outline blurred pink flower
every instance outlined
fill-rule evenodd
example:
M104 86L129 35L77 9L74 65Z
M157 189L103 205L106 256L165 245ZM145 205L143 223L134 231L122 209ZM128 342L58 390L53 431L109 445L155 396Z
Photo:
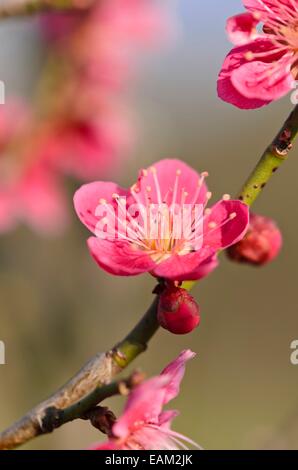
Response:
M146 49L160 44L170 31L168 9L155 0L102 0L86 11L61 13L49 13L41 16L41 29L50 49L40 87L36 109L29 110L19 104L8 103L0 111L0 230L9 230L20 220L25 221L38 230L51 232L64 228L67 219L61 174L71 175L79 179L88 180L112 173L131 149L134 138L134 131L125 101L128 83L136 69L136 59Z
M296 0L243 0L244 5L248 12L231 17L227 23L227 31L231 40L236 46L227 56L220 72L218 82L218 94L220 98L240 108L247 109L258 108L284 96L293 88L294 81L298 78L298 69L297 65L298 57L298 34L297 30L298 14L298 4ZM258 31L257 24L263 25L262 30Z
M108 182L96 182L82 186L74 195L74 205L79 218L97 237L89 238L88 245L92 255L101 268L112 274L123 276L130 276L148 272L154 276L178 281L185 280L196 280L205 276L217 266L216 255L218 251L239 241L245 233L249 222L249 210L247 205L237 200L231 200L225 197L208 210L206 206L211 196L204 181L206 174L200 175L180 160L163 160L146 170L141 171L137 182L129 190L121 188L114 183ZM111 209L112 214L126 212L124 221L118 216L114 233L104 233L105 237L99 235L98 227L110 214ZM184 231L179 234L174 230L176 209L181 210L184 206L189 208L189 219ZM165 228L160 220L160 214L150 218L150 234L148 230L147 218L152 208L157 207L165 212L170 224ZM137 204L137 215L129 214ZM126 230L123 234L123 224Z
M89 87L94 86L99 90L103 88L105 92L109 91L114 92L122 89L135 72L136 67L135 61L144 50L159 47L173 35L173 23L170 19L169 8L156 0L101 0L86 12L60 13L50 13L42 16L41 23L43 35L55 43L59 53L64 55L67 61L71 63L76 72L76 79L82 83L88 83ZM84 93L85 89L80 88L77 92Z
M0 183L0 232L4 232L13 228L20 222L25 223L38 232L48 234L58 234L62 232L65 227L68 218L64 200L65 196L62 191L61 186L58 182L55 175L47 168L37 164L33 164L21 172L22 173L9 182L4 184Z
M86 180L114 171L116 162L119 158L119 149L122 148L127 150L132 147L133 139L133 131L129 121L119 113L110 114L106 113L104 115L88 120L76 121L54 122L49 126L45 130L42 137L42 144L44 148L44 159L48 161L52 167L58 171Z
M136 71L136 59L140 57L144 50L160 45L170 34L170 22L169 8L154 0L102 0L86 11L62 13L49 13L41 17L42 32L49 41L56 58L55 72L58 76L59 95L55 93L46 101L50 103L49 118L49 126L45 133L45 145L47 156L54 167L78 178L89 179L105 175L130 151L134 137L134 131L129 114L123 105L126 89Z
M0 107L0 233L13 229L20 222L25 222L37 231L45 233L59 233L65 226L67 219L66 209L60 183L55 172L41 159L37 148L28 147L23 143L24 148L20 149L18 140L23 138L29 130L30 114L25 105L20 102L13 101Z
M228 255L234 261L246 263L258 266L259 265L263 265L271 261L277 257L282 247L282 235L274 220L257 214L251 214L249 228L246 234L242 240L228 249Z
M140 384L131 391L122 416L115 423L112 428L112 434L107 442L102 444L97 444L92 447L93 450L172 450L187 449L185 442L196 447L200 446L184 436L170 429L171 421L177 416L178 412L170 410L163 411L163 407L170 401L178 395L181 381L185 371L185 363L196 355L191 350L185 350L172 362L163 370L161 374Z

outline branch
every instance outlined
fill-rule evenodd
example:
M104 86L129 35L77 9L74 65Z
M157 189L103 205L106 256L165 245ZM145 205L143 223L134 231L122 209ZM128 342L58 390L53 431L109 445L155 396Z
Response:
M83 10L89 8L97 0L0 0L0 19L9 17L22 16L30 15L43 12L68 10L72 9Z
M251 206L253 203L260 194L270 179L273 175L287 158L290 150L291 150L298 131L298 106L296 106L273 141L267 148L253 171L244 185L238 198Z
M93 417L98 422L98 411L107 410L106 408L97 407L98 404L107 398L120 394L123 395L127 395L132 389L143 381L145 377L141 372L135 371L126 379L121 379L117 381L113 381L106 385L98 385L91 393L72 405L71 405L64 409L59 409L53 406L45 409L41 427L44 433L48 433L65 424L76 419L84 419L90 420L94 426Z
M104 353L100 353L95 356L68 382L48 399L38 405L30 411L20 420L0 434L0 450L12 449L40 435L48 432L47 427L43 425L49 408L62 409L66 409L84 397L89 400L88 395L94 396L98 391L101 386L108 386L103 392L103 396L114 386L110 383L112 378L132 362L135 357L146 350L148 342L157 330L158 326L156 313L157 303L156 298L144 316L128 335L110 351ZM97 403L103 398L99 396ZM55 416L53 416L51 421L55 421ZM50 427L48 418L48 427Z
M97 404L104 398L108 397L110 393L115 391L115 383L110 383L113 377L127 366L141 353L146 349L148 342L158 329L157 314L157 297L144 316L126 338L115 346L111 351L97 355L92 359L63 387L48 399L40 404L28 413L18 422L0 434L0 450L7 449L12 449L39 435L49 432L49 428L55 428L55 413L59 410L64 410L59 418L67 422L80 416L88 407ZM254 202L277 169L286 159L291 148L298 131L298 107L296 107L289 117L276 137L266 150L242 189L239 197L249 205ZM53 417L49 419L49 409L56 410ZM191 288L194 283L188 283L183 287Z

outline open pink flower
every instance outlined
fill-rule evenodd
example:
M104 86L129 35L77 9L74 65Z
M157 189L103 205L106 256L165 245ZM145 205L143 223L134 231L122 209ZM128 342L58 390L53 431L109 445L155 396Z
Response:
M172 450L187 449L185 442L198 447L194 442L182 435L170 429L171 422L178 413L171 410L163 411L163 407L170 401L178 395L181 381L185 371L185 363L196 355L191 350L185 350L172 362L164 369L160 375L144 382L133 389L129 396L123 413L113 426L112 431L112 435L107 442L92 447L93 450Z
M230 18L227 23L227 31L231 40L236 46L227 56L220 72L218 82L218 94L220 98L240 108L247 109L257 108L265 105L286 95L293 87L293 83L298 77L298 4L297 0L243 0L243 4L248 11ZM262 29L258 31L257 26L260 22Z
M129 189L124 189L111 182L96 182L82 186L74 196L75 209L81 221L97 236L89 238L88 245L92 255L101 268L112 274L123 276L130 276L148 272L156 277L179 281L186 280L196 280L206 275L217 266L216 255L218 251L239 241L245 234L249 220L249 211L247 205L237 200L230 200L227 195L209 209L205 209L211 196L204 181L206 173L199 174L184 163L178 160L162 160L146 170L141 170L137 183ZM177 222L183 214L183 227L179 229Z

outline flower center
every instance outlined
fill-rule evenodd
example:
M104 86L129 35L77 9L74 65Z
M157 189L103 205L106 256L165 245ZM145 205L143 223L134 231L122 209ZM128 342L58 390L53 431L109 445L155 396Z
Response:
M187 189L191 188L191 193L185 189L186 179L181 180L182 172L178 167L176 171L173 182L164 193L159 181L159 177L155 166L143 171L143 177L134 185L130 189L131 198L128 205L126 198L117 194L113 194L113 199L119 213L116 218L117 226L117 234L119 239L128 242L136 249L146 251L157 264L173 255L184 255L198 251L202 248L204 231L209 233L218 230L224 225L235 217L237 213L231 212L219 223L212 220L212 211L206 207L213 193L206 191L204 182L209 173L204 172L199 176L196 185L189 183ZM104 199L100 199L100 204L107 206L107 212L114 212ZM222 199L227 201L231 197L226 194ZM145 179L149 174L150 178Z
M287 44L296 54L298 51L298 21L293 24L288 26L281 26L280 31L280 35L284 37L284 40L283 39L279 39L279 41L282 45L283 43Z
M292 56L292 64L291 68L294 78L297 78L297 74L298 48L298 5L296 0L290 0L290 6L282 4L280 7L282 14L280 14L268 6L265 7L269 15L268 20L263 26L263 30L266 35L269 36L276 48L269 53L282 53ZM258 1L264 5L262 0Z
M155 262L159 262L163 261L174 254L182 255L196 251L198 247L197 241L201 239L203 235L203 229L204 211L208 202L211 197L211 193L207 193L204 204L195 204L200 197L204 181L208 175L205 171L198 179L196 192L192 196L181 185L181 170L177 168L174 182L163 195L157 171L154 166L149 169L142 172L145 178L150 171L153 179L153 187L146 185L145 192L145 204L141 223L139 226L140 231L143 235L142 240L144 244L143 249L146 249ZM139 195L140 189L138 185L134 185L131 189L131 193L136 201L139 201ZM152 193L155 189L156 202L152 204Z

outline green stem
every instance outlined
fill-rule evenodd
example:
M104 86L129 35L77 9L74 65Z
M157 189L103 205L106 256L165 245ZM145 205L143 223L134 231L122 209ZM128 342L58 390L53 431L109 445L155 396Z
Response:
M287 158L288 154L292 147L298 131L298 106L296 106L286 121L276 137L267 148L253 171L245 183L238 198L251 206L267 184L269 180Z
M157 307L158 297L156 297L145 314L139 322L133 329L114 349L113 358L117 365L122 369L126 367L131 362L141 353L147 349L147 344L158 329L159 325L157 318Z

